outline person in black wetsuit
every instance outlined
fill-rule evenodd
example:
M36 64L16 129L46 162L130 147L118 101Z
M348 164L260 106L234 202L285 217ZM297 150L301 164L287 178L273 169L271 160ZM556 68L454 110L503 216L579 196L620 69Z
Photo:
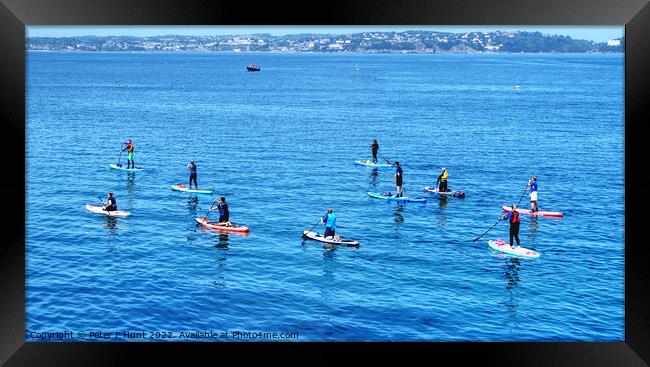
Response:
M192 182L194 182L195 188L196 189L198 189L197 178L197 167L194 161L191 161L187 166L190 171L189 182L189 189L193 188L192 187Z
M395 179L396 188L397 192L395 196L396 197L402 197L403 195L403 186L402 188L403 182L403 172L401 167L398 161L397 160L394 164L396 168Z
M103 210L108 211L116 211L117 209L117 204L112 192L109 192L108 195L108 205L103 206Z
M227 226L231 226L231 224L229 220L229 212L228 205L226 202L224 197L220 197L217 204L217 208L212 210L219 210L220 215L219 219L219 223L221 224L225 224ZM214 201L217 202L217 200Z
M372 150L372 154L373 158L372 162L376 164L377 162L377 154L379 146L377 140L373 138L373 142L371 146Z
M504 214L501 220L509 219L510 224L509 243L512 249L513 247L513 237L514 237L518 246L520 246L520 241L518 236L520 223L520 213L516 211L516 206L514 203L511 207L511 211Z

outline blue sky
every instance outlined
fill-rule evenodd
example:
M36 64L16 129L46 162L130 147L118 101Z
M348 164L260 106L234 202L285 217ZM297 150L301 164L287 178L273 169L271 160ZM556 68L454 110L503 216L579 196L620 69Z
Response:
M429 30L445 32L459 32L481 31L486 32L498 30L507 31L538 31L544 34L567 35L574 39L581 39L599 42L603 42L611 39L623 37L624 33L624 26L466 26L435 26L427 25L419 26L415 25L405 26L367 26L362 26L29 26L26 30L27 37L64 37L89 35L106 36L128 35L137 37L163 35L229 35L263 33L269 33L273 35L280 35L306 33L316 33L341 34L371 31L384 31Z

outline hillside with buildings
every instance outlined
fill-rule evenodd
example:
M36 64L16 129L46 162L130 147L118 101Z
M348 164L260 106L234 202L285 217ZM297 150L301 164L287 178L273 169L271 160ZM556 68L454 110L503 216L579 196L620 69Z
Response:
M616 52L624 52L624 38L619 38L600 43L584 40L575 40L567 36L555 35L546 35L539 32L507 32L501 31L487 32L452 33L414 30L403 32L367 32L339 35L315 34L302 34L279 36L264 34L221 36L191 36L173 35L149 37L112 36L104 37L93 36L73 37L34 37L26 39L26 50L112 51L220 51L243 52L337 52L430 54L439 53L563 53Z

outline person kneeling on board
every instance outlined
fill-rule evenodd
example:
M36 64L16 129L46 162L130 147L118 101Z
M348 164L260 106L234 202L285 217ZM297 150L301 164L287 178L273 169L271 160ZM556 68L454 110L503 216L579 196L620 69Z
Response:
M219 223L224 225L226 226L230 226L232 225L230 221L229 220L229 214L228 205L226 202L224 197L220 197L219 201L215 200L216 203L217 201L217 207L212 209L213 210L219 210L220 217L219 218Z
M448 173L445 167L443 167L440 175L438 176L436 184L437 187L439 192L448 192L447 187Z
M113 197L113 193L109 191L108 196L108 205L104 205L102 208L103 210L108 211L116 211L117 209L116 199Z
M516 205L513 203L511 207L512 211L503 214L502 220L509 219L510 224L509 241L511 248L514 248L513 243L513 237L514 237L518 246L520 246L520 242L518 234L519 233L520 217L520 213L516 211Z
M336 223L336 217L333 213L333 209L329 208L326 214L321 218L321 222L326 224L325 225L325 232L323 236L324 238L329 237L335 238Z

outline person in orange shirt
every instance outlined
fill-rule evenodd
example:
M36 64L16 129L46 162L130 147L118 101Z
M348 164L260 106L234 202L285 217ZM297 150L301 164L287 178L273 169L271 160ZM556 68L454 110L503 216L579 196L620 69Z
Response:
M127 145L126 146L122 151L128 151L128 155L127 168L135 168L135 166L133 158L133 154L134 146L131 140L129 140L123 143Z

